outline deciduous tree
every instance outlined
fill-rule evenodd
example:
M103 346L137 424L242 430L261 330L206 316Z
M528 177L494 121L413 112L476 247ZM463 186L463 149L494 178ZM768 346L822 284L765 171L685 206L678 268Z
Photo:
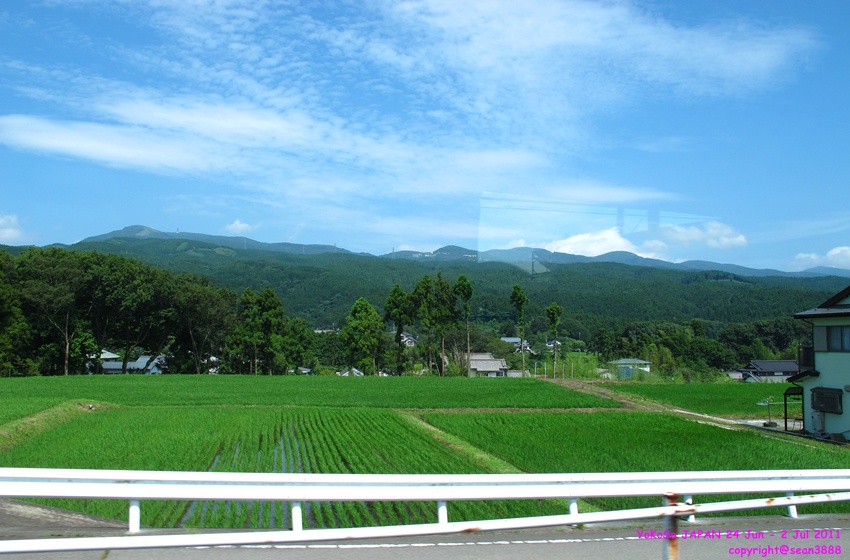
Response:
M282 303L271 288L266 287L259 294L247 288L240 299L240 322L228 340L227 363L227 370L236 373L244 373L247 365L247 373L254 374L264 373L271 375L285 372L285 365L280 363L278 357L282 352L284 312Z
M405 347L402 336L406 325L412 324L415 312L411 298L401 287L397 282L388 296L384 306L385 313L384 320L393 322L395 329L395 371L397 375L402 375L404 371L404 351Z
M59 337L62 359L62 374L69 375L72 344L77 336L86 328L85 320L89 310L86 299L85 289L85 271L82 260L78 254L56 248L41 249L31 248L20 256L18 263L18 273L22 281L22 295L31 307L50 327Z
M434 285L434 304L433 319L435 331L440 340L441 348L441 358L439 368L440 375L444 375L446 364L445 339L447 332L456 326L458 318L457 309L457 300L451 283L444 279L441 272L438 272Z
M453 287L453 290L456 296L459 297L462 303L463 317L465 323L466 333L466 356L464 362L465 369L468 371L469 367L469 360L471 351L470 336L470 326L469 322L470 312L470 301L473 294L473 287L471 282L465 275L461 274L456 281Z
M370 374L376 374L378 370L377 360L384 334L382 319L375 309L366 299L361 297L354 304L346 320L346 324L340 334L343 343L347 349L349 367L356 367L364 369Z
M522 358L522 374L524 377L526 368L525 363L525 333L524 308L530 301L519 284L514 284L512 290L510 301L516 312L516 322L520 337L520 350Z
M418 280L410 296L415 317L421 325L425 329L426 335L424 343L428 364L429 371L433 364L433 333L435 324L434 317L434 282L433 278L426 274Z
M211 285L208 279L192 275L182 275L176 278L175 303L176 327L175 337L171 349L173 353L168 365L175 364L180 369L189 367L195 374L208 373L214 366L212 361L213 357L220 359L224 353L224 347L227 336L236 325L237 311L237 295L229 290Z
M15 275L15 263L8 253L0 251L0 377L7 377L29 373L29 368L25 367L26 344L29 337L29 328L21 306L21 296L12 281Z
M560 317L564 310L562 306L555 302L552 302L546 310L546 314L549 324L550 331L553 339L553 368L557 366L558 326L560 321Z

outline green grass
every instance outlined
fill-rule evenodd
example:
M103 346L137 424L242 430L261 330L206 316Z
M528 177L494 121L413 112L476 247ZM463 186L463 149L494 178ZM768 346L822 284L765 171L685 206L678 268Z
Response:
M247 405L276 406L394 408L575 408L620 407L613 401L577 392L535 379L509 379L410 377L387 378L373 377L355 378L290 376L274 377L187 375L172 376L114 375L67 377L16 378L0 380L0 409L8 402L17 403L35 397L60 401L75 400L89 400L127 406L172 406Z
M755 404L771 397L775 404L771 405L771 414L779 418L783 413L783 393L792 385L785 383L758 383L678 384L622 383L605 383L604 387L650 399L691 411L710 415L746 418L759 418L767 416L767 407ZM801 405L789 403L789 413L799 413Z

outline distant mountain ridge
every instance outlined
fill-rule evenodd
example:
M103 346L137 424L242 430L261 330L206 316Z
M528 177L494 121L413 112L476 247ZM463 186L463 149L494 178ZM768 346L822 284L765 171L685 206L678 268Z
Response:
M225 236L186 232L163 232L146 226L134 225L118 230L84 239L82 243L93 242L102 242L117 238L156 239L183 239L204 242L225 247L236 249L268 251L298 254L345 253L353 253L347 250L328 245L310 244L300 244L284 242L272 243L261 242L243 236Z
M696 260L675 263L643 257L626 251L611 252L594 257L552 252L542 249L526 247L503 250L478 251L457 246L447 246L431 252L413 251L394 251L380 257L392 259L404 259L422 262L473 261L510 263L538 273L546 272L548 264L565 264L601 262L684 271L718 271L741 276L764 276L803 277L836 276L850 278L850 270L826 267L818 267L799 272L788 272L772 269L756 269L738 265ZM187 232L163 232L146 226L134 225L118 230L84 239L83 242L102 242L119 238L150 239L183 239L203 242L230 248L307 255L330 253L361 254L334 246L318 244L276 243L261 242L246 237L213 235Z

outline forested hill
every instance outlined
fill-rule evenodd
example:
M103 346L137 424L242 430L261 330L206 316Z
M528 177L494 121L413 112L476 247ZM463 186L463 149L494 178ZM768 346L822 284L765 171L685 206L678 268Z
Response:
M115 238L99 242L84 242L67 247L72 250L118 254L178 273L183 272L201 274L215 283L240 293L247 287L258 290L269 285L278 294L289 314L304 318L314 329L339 326L357 298L364 297L381 311L394 283L410 291L421 276L439 271L451 282L464 273L473 283L472 320L480 322L513 320L513 309L509 300L512 285L521 283L530 301L525 313L528 319L545 315L544 310L554 300L565 308L564 318L574 329L589 333L598 327L652 320L683 322L696 318L722 322L745 322L782 317L816 306L847 285L849 279L829 276L805 278L741 276L719 271L685 271L601 262L563 264L545 263L545 273L532 274L519 266L497 262L478 262L463 259L427 262L344 253L297 254L227 247L196 240ZM19 253L25 248L7 248L10 252Z

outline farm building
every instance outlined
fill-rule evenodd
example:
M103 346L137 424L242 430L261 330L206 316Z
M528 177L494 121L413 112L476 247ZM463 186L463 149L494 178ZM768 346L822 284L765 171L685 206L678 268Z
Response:
M165 355L159 355L153 358L149 355L143 355L135 360L129 360L127 364L127 373L134 373L158 374L163 372L165 365ZM123 365L123 358L114 353L105 350L101 352L101 372L105 374L118 374L122 373ZM94 363L89 363L89 371L93 372L95 368Z
M630 379L640 371L648 373L650 372L651 362L632 358L626 358L608 362L609 369L615 371L619 379Z
M813 345L811 353L800 353L808 359L801 358L800 372L790 377L789 381L802 388L804 430L820 436L828 436L838 440L850 439L850 412L845 413L843 406L843 394L850 391L850 285L816 308L794 314L795 318L808 322L812 327L812 337Z
M736 378L744 382L782 382L786 381L793 375L799 373L799 367L796 360L753 360L745 367L734 371L739 374Z
M526 353L530 353L530 343L526 340L521 340L520 337L501 337L501 341L509 343L514 345L516 351L519 352L522 345Z

